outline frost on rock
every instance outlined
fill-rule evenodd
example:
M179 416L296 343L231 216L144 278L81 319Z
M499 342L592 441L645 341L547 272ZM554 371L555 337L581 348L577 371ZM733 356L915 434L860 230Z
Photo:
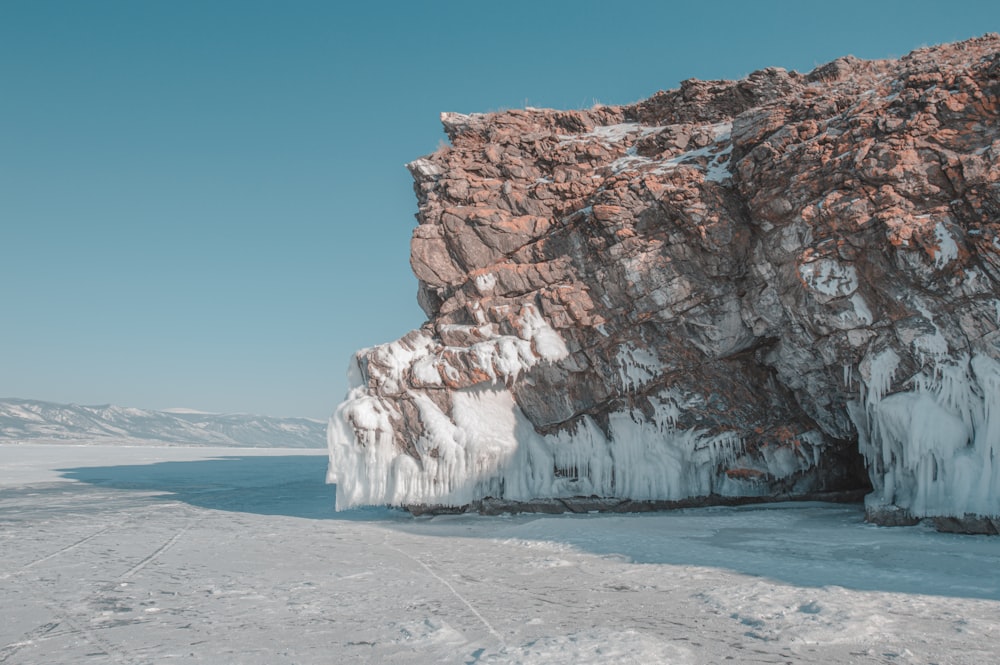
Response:
M625 344L618 351L616 358L619 370L620 387L623 392L636 391L649 383L658 376L663 367L656 355L644 348L638 348L631 344Z
M624 410L612 412L603 428L589 415L578 416L571 424L551 434L538 433L503 383L541 363L564 358L567 350L559 335L530 311L522 319L532 343L504 362L492 353L512 343L503 337L475 344L472 353L496 369L487 381L449 391L445 408L434 396L410 387L394 400L380 399L371 388L373 366L382 368L374 383L397 391L408 367L421 382L438 352L426 335L410 333L408 345L399 342L358 352L352 363L350 392L333 416L329 427L330 469L327 481L337 484L337 510L372 504L439 506L464 506L485 498L527 502L539 498L593 496L641 500L677 500L695 496L751 496L764 493L764 486L725 474L725 470L744 457L743 442L735 432L710 433L703 429L677 427L684 400L667 390L651 398L652 411ZM623 380L635 382L651 376L648 369L656 364L655 356L624 346L617 356L623 360ZM773 466L787 476L800 470L804 465L786 460ZM405 423L408 445L398 445L403 409L411 410L411 420Z
M996 215L1000 176L1000 103L994 93L1000 64L1000 35L919 50L899 60L840 59L806 74L769 68L738 81L688 81L636 104L567 111L527 108L487 114L442 114L449 144L409 164L418 206L410 254L426 324L399 340L359 352L352 364L352 389L329 423L330 479L338 484L338 508L364 504L464 506L486 498L528 502L567 497L617 498L646 501L732 497L798 497L870 491L868 517L882 523L930 519L985 521L1000 531L996 449L1000 442L997 388L1000 357L1000 224Z
M636 411L612 412L607 433L589 416L581 416L570 426L554 434L539 434L517 405L511 392L499 384L485 384L453 391L448 411L417 391L409 395L419 414L421 433L413 442L413 449L405 452L394 445L393 415L359 385L354 387L331 421L329 431L330 455L330 481L337 484L337 510L368 504L462 506L487 497L523 502L545 497L601 496L645 500L675 500L713 494L736 496L761 493L755 485L730 478L722 470L742 455L742 442L733 432L712 435L700 430L675 427L676 407L667 396L650 417Z
M799 268L799 273L806 284L814 291L829 297L847 296L855 292L858 286L858 280L855 268L849 265L843 265L836 261L823 259L803 263Z

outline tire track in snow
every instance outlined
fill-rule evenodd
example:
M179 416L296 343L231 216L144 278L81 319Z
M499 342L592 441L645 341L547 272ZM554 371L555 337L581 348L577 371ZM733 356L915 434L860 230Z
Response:
M34 644L36 640L43 639L60 625L60 621L54 621L43 624L23 634L18 641L7 644L0 648L0 663L6 663L10 657L14 655L23 648Z
M58 550L24 565L20 568L14 571L0 575L0 580L7 579L11 577L22 573L34 566L45 562L62 554L72 550L96 538L111 529L111 524L77 541Z
M128 579L140 571L174 546L180 539L196 522L200 521L200 517L190 521L182 528L149 555L144 558L127 571L118 577L119 580Z
M22 649L35 644L36 640L43 640L55 636L51 633L60 625L65 625L69 630L58 633L79 635L115 662L127 665L134 665L138 662L126 652L104 639L92 630L81 625L62 608L50 601L44 600L42 602L58 620L45 623L25 633L16 641L0 647L0 663L4 663ZM95 539L116 527L120 528L138 519L144 515L132 515L122 523L108 525L72 543L22 566L16 570L0 575L0 580L5 580L21 574L33 567L73 550ZM199 518L192 520L157 549L119 577L118 579L125 579L132 576L173 546L187 530L192 527ZM47 596L37 584L29 580L28 584L36 589L38 598Z
M70 634L79 636L109 658L112 661L121 665L137 665L151 662L147 659L140 660L134 657L124 648L116 645L103 638L94 631L82 625L60 605L56 603L40 585L27 579L29 586L33 587L43 606L51 612L54 620L41 625L23 634L19 640L0 649L0 663L5 662L19 651L40 641L57 635L50 635L59 625L65 625L69 630L58 635Z
M506 644L504 639L478 610L450 583L445 579L436 573L433 569L420 559L388 543L388 536L386 536L383 542L384 546L396 552L419 565L429 574L445 586L459 601L465 605L468 609L485 627L488 631L498 642L502 649L506 649Z
M126 526L137 519L144 518L146 514L131 514L124 522L117 524L109 524L85 537L57 550L23 565L16 570L0 574L0 580L5 580L20 574L35 566L43 563L75 549L80 546L85 544L114 528L121 528ZM180 505L177 503L166 504L150 507L147 511L152 512L166 508L170 508Z
M50 603L46 603L50 610L74 631L101 651L114 661L123 665L136 665L141 662L150 662L137 660L130 656L129 652L113 644L99 636L96 632L85 627L76 622L69 614Z

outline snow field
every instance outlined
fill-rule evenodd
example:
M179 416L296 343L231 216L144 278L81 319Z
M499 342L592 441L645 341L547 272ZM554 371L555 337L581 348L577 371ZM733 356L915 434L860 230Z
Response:
M333 489L323 483L326 459L312 451L214 450L47 446L0 446L0 662L8 663L444 663L988 663L1000 649L1000 539L939 534L923 527L881 528L862 523L862 507L809 503L687 510L660 514L414 518L385 508L333 512Z

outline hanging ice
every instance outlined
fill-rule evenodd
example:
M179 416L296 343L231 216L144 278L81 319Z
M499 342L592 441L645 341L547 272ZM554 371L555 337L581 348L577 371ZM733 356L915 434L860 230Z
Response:
M632 410L612 413L606 431L585 414L568 427L551 434L539 434L523 413L504 384L505 379L565 355L565 343L545 321L529 310L522 319L528 340L500 337L477 344L469 353L494 368L489 380L448 392L446 409L425 392L404 387L407 375L424 377L433 364L436 350L427 334L415 332L399 342L358 352L352 363L350 392L331 420L329 428L330 468L328 480L337 484L337 509L369 504L462 506L487 497L519 501L548 497L600 496L648 500L672 500L694 496L759 494L763 489L751 482L731 479L723 470L742 456L742 442L735 433L708 434L705 430L676 428L674 424L678 414L677 397L667 392L660 396L651 415ZM512 356L482 351L515 345L521 341L535 351ZM621 350L620 357L650 363L656 359L630 346ZM801 459L783 470L787 475L802 468ZM450 368L438 362L438 371L446 376ZM396 429L406 419L407 432ZM378 397L391 390L392 400Z
M909 379L910 390L886 395L899 361L897 354L889 349L875 356L870 363L867 389L859 408L854 411L860 438L859 445L869 464L875 490L866 500L871 512L893 506L915 517L948 516L1000 516L1000 364L985 355L946 357Z

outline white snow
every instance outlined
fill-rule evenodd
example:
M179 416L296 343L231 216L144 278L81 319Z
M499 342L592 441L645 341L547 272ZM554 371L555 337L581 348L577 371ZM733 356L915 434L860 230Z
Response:
M851 297L850 301L859 320L866 325L871 324L874 320L873 314L867 304L863 297L860 293L854 293Z
M727 141L731 138L732 126L731 120L726 122L718 123L712 126L714 134L714 138L717 143L720 142Z
M0 442L97 444L116 445L190 446L195 445L244 447L322 447L325 441L326 422L303 418L285 418L246 414L224 414L177 408L165 411L158 411L111 405L87 406L3 397L0 401Z
M443 385L436 361L434 356L428 355L414 361L411 372L414 378L420 385Z
M991 663L1000 649L1000 539L936 534L925 527L878 528L863 523L861 507L806 503L687 510L654 514L413 518L387 509L332 512L333 488L323 484L324 458L305 451L0 445L0 534L4 565L0 573L0 660L10 665L101 663L216 663L321 665L326 663L449 664L748 663Z
M854 293L858 287L858 279L856 269L851 265L846 265L834 260L822 258L802 263L799 267L799 274L806 285L814 291L829 297L845 297Z
M352 364L350 392L331 419L328 429L330 459L329 482L337 484L337 508L343 510L364 505L464 505L488 497L517 501L593 495L644 500L673 500L704 495L757 496L765 486L751 478L732 478L725 472L728 467L752 469L775 478L786 478L817 462L819 440L804 440L800 451L768 450L761 463L744 458L741 436L728 430L709 435L705 429L677 427L678 415L700 397L679 394L668 387L648 395L653 413L626 406L611 415L604 430L588 415L579 416L557 431L540 434L519 407L509 389L511 382L541 363L556 363L570 355L566 343L533 306L524 306L514 320L517 335L500 335L486 325L477 331L488 338L467 348L447 347L441 352L426 331L413 332L399 341L359 353ZM663 364L653 351L628 344L615 352L622 395L647 387L659 375ZM455 386L472 370L479 384L447 391L444 401L434 399L408 385L440 386L442 377ZM408 410L406 433L395 431L404 418L401 399L417 408Z
M569 353L565 343L559 334L551 327L534 306L525 306L518 320L522 331L522 338L531 342L533 350L541 359L552 362L565 358Z
M731 178L732 174L728 168L728 164L732 150L732 144L729 144L726 148L714 154L712 161L708 164L704 180L708 181L721 183Z
M635 154L627 154L610 163L609 167L614 174L618 174L630 171L642 170L644 168L649 168L656 165L655 160Z
M915 307L928 322L933 326L934 330L933 334L926 334L915 337L911 342L914 350L923 362L936 362L946 356L949 352L949 346L941 331L930 309L923 303L919 299L915 298L913 303Z
M610 142L619 142L623 140L630 134L639 133L643 127L638 123L621 123L619 124L595 127L591 132L581 135L581 137L595 137Z
M453 393L451 413L445 413L429 398L407 387L407 368L415 379L426 385L439 385L442 374L453 382L459 378L459 369L448 364L445 356L435 355L432 339L426 332L411 333L407 338L357 353L349 371L350 391L331 419L328 429L330 461L329 482L337 484L337 506L343 509L359 505L434 503L461 505L485 496L513 496L531 498L551 484L552 469L534 468L527 460L529 443L539 436L517 408L505 384L538 363L559 361L569 354L564 341L533 306L524 306L516 319L519 335L499 335L453 352L466 354L469 363L493 381ZM424 432L415 444L420 460L399 451L394 424L401 416L393 400L381 397L386 394L407 394L417 406ZM368 353L373 356L380 385L377 397L369 393L369 382L361 366Z
M938 242L938 250L935 254L934 258L936 267L940 269L944 267L950 262L954 260L958 257L958 247L954 238L948 231L942 222L938 222L935 227L935 235Z
M475 277L474 282L477 289L481 295L487 295L491 293L496 285L497 279L493 273L484 273Z
M557 139L562 143L577 143L594 138L607 143L620 143L633 134L638 139L663 130L666 126L644 126L639 123L619 123L605 126L598 126L586 133L569 135L563 134L557 135Z
M419 172L421 175L430 177L442 174L443 170L438 166L425 159L421 158L411 162L407 165L410 169Z
M730 141L732 125L731 121L712 125L714 143L703 147L688 151L663 162L638 155L634 145L626 150L625 155L615 160L608 165L612 173L619 174L631 171L648 171L655 174L663 175L682 165L691 166L705 171L705 181L722 183L732 177L728 164L733 147ZM640 138L665 130L666 126L643 126L638 123L622 123L613 125L595 127L591 132L574 135L556 135L560 143L578 143L591 139L597 139L606 143L621 143L631 136ZM703 168L697 161L701 158L708 158L708 162Z
M660 164L651 172L657 174L666 174L682 165L698 167L697 160L701 158L710 158L705 168L705 181L722 182L732 177L732 173L728 169L728 163L733 147L730 141L732 125L731 121L717 124L712 127L715 142L706 146L685 152Z
M635 409L610 414L608 435L587 415L582 416L564 430L542 435L534 429L503 382L454 390L449 413L425 395L415 392L410 395L418 409L422 431L414 444L416 456L401 451L393 435L393 407L372 397L359 386L339 409L329 425L330 481L337 483L337 509L342 510L362 505L463 505L487 497L524 501L539 498L596 495L606 497L673 500L713 493L738 496L759 494L763 489L755 481L728 478L723 467L732 465L742 452L742 441L733 431L709 435L704 430L676 428L675 421L689 399L665 389L651 399L655 411L650 418ZM656 359L651 353L632 348L623 367L623 381L641 381ZM779 479L804 468L805 458L783 459L777 451L766 471Z

